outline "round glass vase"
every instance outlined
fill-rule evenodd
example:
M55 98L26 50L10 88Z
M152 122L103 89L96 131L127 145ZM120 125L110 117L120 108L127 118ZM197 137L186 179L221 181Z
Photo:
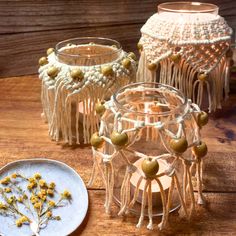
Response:
M127 53L122 50L120 43L112 39L93 37L87 37L85 38L76 38L63 41L59 43L53 48L47 49L47 57L40 58L39 62L40 66L39 71L39 76L42 80L42 92L41 97L43 108L42 114L49 126L49 134L52 140L61 141L70 145L83 143L85 144L90 143L90 136L97 130L99 123L98 115L96 113L96 104L102 102L111 96L111 94L121 86L123 86L135 80L136 66L135 55L132 53Z
M174 162L174 157L169 157L167 160L164 154L169 153L166 149L166 143L170 143L170 137L164 135L161 137L158 129L155 125L163 124L163 129L167 129L173 133L177 133L178 129L178 120L185 115L188 109L188 105L187 100L182 93L171 87L162 84L148 83L139 84L128 85L117 92L114 96L114 103L123 118L127 119L122 124L123 129L132 129L139 124L143 125L136 135L136 131L128 133L129 137L132 143L129 147L130 150L134 150L138 155L134 155L134 152L124 152L129 161L135 165L140 170L133 174L130 180L130 193L132 199L140 176L138 172L142 171L142 163L145 158L164 155L163 158L158 158L159 172L158 170L157 175L168 169L170 163ZM120 156L113 160L115 172L115 176L114 197L115 201L119 206L121 203L121 189L127 166L126 161ZM152 212L153 216L158 216L163 215L163 206L160 192L160 188L156 182L152 180ZM145 180L142 180L140 185L137 199L134 205L129 211L134 214L139 215L141 211L142 196L144 188ZM171 177L165 175L159 178L161 182L167 199L171 183ZM172 200L170 208L170 213L180 207L180 203L177 190L175 188L172 194ZM180 186L182 189L183 170L181 160L178 160L175 165L175 172L178 177ZM192 127L191 125L186 128L185 132L189 134L188 140L192 140L193 138L190 131ZM108 124L109 129L108 133L112 133L114 129L114 125ZM146 206L145 211L145 215L148 216L148 207ZM130 89L130 92L124 92ZM161 142L163 138L165 141Z
M232 54L230 47L231 41L232 30L224 19L218 13L219 8L214 4L194 2L169 2L158 5L158 12L150 17L141 29L142 35L138 44L138 48L141 53L137 76L137 82L157 82L170 85L180 90L189 98L203 109L211 112L221 108L221 103L228 98L230 70Z
M102 117L99 132L94 134L92 144L93 148L94 168L98 167L104 179L106 188L106 200L105 207L108 213L112 195L116 203L120 205L120 215L129 212L140 215L157 216L169 213L181 206L181 210L185 209L185 213L188 214L186 209L187 199L191 196L191 212L192 207L195 203L193 189L192 175L195 174L196 169L200 171L201 165L201 159L195 151L197 145L203 145L201 158L206 154L207 148L201 140L200 133L200 128L207 123L207 114L200 111L199 107L186 98L183 93L170 86L157 83L136 83L126 86L117 91L111 98L111 100L105 103L106 111ZM202 177L198 174L197 178L199 197L202 201L201 185ZM143 212L142 207L145 201L148 202ZM91 184L94 177L93 174L90 183Z

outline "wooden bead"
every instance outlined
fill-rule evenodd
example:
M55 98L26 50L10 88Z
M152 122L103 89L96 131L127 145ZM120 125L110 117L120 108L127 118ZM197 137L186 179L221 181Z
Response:
M52 78L54 78L58 75L59 71L59 69L54 66L51 66L47 71L48 76Z
M149 70L154 71L157 69L157 65L154 63L149 63L151 64L147 64L149 65L147 66Z
M128 142L128 135L125 133L120 133L116 131L113 131L110 137L111 139L111 141L114 145L119 146L123 146L127 144Z
M154 178L158 172L159 170L159 165L157 161L158 160L152 160L151 158L147 158L143 160L141 166L142 170L147 178Z
M122 64L124 68L129 69L131 65L131 63L130 59L126 58L122 60Z
M203 111L199 113L197 117L197 122L198 126L203 127L201 126L205 126L208 122L209 118L207 113Z
M112 76L113 75L113 71L112 66L108 65L109 66L103 66L101 69L102 74L105 76Z
M48 48L47 51L47 55L49 55L54 52L54 48Z
M45 57L41 57L38 62L40 66L46 65L48 63L48 59Z
M172 54L170 57L171 60L175 63L179 63L181 59L181 55L179 54Z
M207 80L208 78L208 74L204 73L200 73L198 76L198 80L203 81L203 82Z
M82 79L83 81L84 75L84 74L81 69L72 69L70 73L70 74L72 78L72 79L81 81Z
M136 57L136 55L132 52L130 52L128 55L128 57L134 60L138 59Z
M105 106L103 105L105 104L103 104L99 102L99 104L98 102L95 106L95 109L96 113L100 115L100 116L103 115L106 110Z
M192 148L192 152L197 158L201 158L205 156L206 156L206 155L208 151L207 144L206 146L205 142L200 142L200 144L195 146Z
M185 137L182 137L178 139L171 139L170 142L170 146L172 150L176 153L180 153L180 154L185 152L187 150L188 146L188 145L187 141Z
M94 133L91 137L90 141L92 146L95 148L100 148L102 147L104 143L104 139L98 135L97 131L96 133Z
M143 50L143 45L140 43L138 43L137 46L138 50L141 51Z

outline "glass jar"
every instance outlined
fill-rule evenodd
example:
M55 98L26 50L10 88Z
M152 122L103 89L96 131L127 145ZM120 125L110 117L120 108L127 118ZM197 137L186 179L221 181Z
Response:
M166 2L168 3L163 3L158 5L158 12L159 14L172 13L174 14L177 13L189 14L194 14L205 13L209 14L218 15L219 8L216 5L208 3L194 2Z
M187 215L191 215L195 204L193 189L192 176L197 168L201 168L198 162L198 154L194 151L196 146L201 145L206 145L201 141L200 132L200 128L207 123L207 117L206 113L200 111L199 107L186 98L180 91L170 86L157 83L136 83L125 86L117 91L111 98L111 100L105 103L106 111L102 117L99 132L94 134L92 143L94 160L94 169L98 166L104 180L106 189L106 201L105 206L108 213L111 202L111 196L113 196L115 201L120 207L119 215L131 212L142 216L145 215L150 217L162 215L166 219L166 215L180 207ZM201 185L202 178L198 175L199 196L202 200ZM191 208L189 213L186 206L190 196L191 200ZM204 152L202 156L206 155L207 148L203 146ZM145 207L144 201L148 202ZM93 175L90 184L91 184L94 176ZM161 222L163 227L165 223Z
M232 30L224 19L218 13L219 8L214 4L193 2L169 2L158 5L158 12L150 17L141 29L142 34L138 46L141 53L137 76L137 82L157 82L170 85L180 90L195 103L205 110L214 111L221 108L221 103L228 98L229 88L230 64L232 53L230 49Z
M39 77L42 79L42 93L43 115L49 125L49 134L53 141L62 141L71 145L74 143L89 143L91 134L97 130L99 122L98 115L96 112L96 104L102 102L111 96L112 93L121 86L125 85L135 80L136 66L135 55L132 53L127 53L122 50L120 43L112 39L92 37L76 38L63 41L57 44L55 48L47 49L48 56L40 59Z

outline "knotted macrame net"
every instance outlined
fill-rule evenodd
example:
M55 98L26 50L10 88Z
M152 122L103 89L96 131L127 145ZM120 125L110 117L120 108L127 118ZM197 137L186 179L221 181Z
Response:
M91 186L98 173L101 175L106 189L105 209L108 214L111 210L111 206L113 201L119 202L120 208L118 215L124 215L129 213L130 211L140 215L137 227L141 227L145 215L149 217L148 229L153 229L153 215L162 215L161 223L158 225L159 229L164 229L167 225L169 213L173 210L174 201L178 198L178 203L181 207L179 212L190 219L195 210L195 200L193 182L195 177L197 189L198 204L204 204L204 198L202 192L202 157L206 155L207 151L206 145L201 141L200 130L203 124L200 117L204 115L200 110L198 106L189 100L185 100L181 94L173 88L166 86L149 83L132 84L124 88L104 104L106 110L101 119L99 132L94 134L91 140L94 162L92 174L89 184ZM154 162L161 167L155 174L150 177L137 163L146 160ZM160 195L160 199L155 199L153 194L154 184L156 184ZM177 146L183 148L181 150L170 144L174 141L186 143ZM156 204L162 207L159 214L154 213ZM170 186L166 188L162 178L169 180ZM136 175L136 184L131 182ZM140 192L140 185L143 185L143 192ZM204 148L198 149L199 145Z
M228 97L229 89L229 76L230 60L233 54L229 51L232 31L223 18L216 14L196 12L192 13L168 11L166 12L160 12L152 15L141 29L142 35L138 45L141 53L137 76L137 81L155 82L155 81L173 86L179 89L189 98L203 108L207 108L210 112L220 108L222 101Z
M49 130L49 134L52 140L61 141L70 145L74 143L90 143L91 134L98 130L99 120L95 110L96 104L110 97L118 88L127 84L135 80L136 68L136 62L133 55L131 55L120 49L116 54L117 49L112 46L104 46L91 43L82 45L68 45L64 46L59 50L58 55L52 50L47 58L43 58L45 62L39 67L39 77L42 81L41 98L43 109L42 115L48 124ZM88 48L92 58L84 57L84 54L88 53ZM109 53L112 51L116 53ZM125 60L126 64L122 61ZM92 57L94 53L95 57Z

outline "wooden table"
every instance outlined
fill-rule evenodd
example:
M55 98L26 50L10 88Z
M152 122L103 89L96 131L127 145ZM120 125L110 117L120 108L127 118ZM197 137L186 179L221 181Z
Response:
M109 216L105 214L103 205L105 197L105 192L100 179L96 181L93 187L88 189L90 205L86 218L80 228L71 236L87 235L156 235L236 235L236 124L236 95L231 95L224 108L216 113L210 119L209 125L202 132L203 138L208 145L209 149L209 154L204 166L205 176L204 180L205 186L205 195L208 201L206 208L198 206L196 215L191 223L177 217L177 213L171 214L170 221L172 228L160 233L157 229L157 224L161 218L154 218L155 228L153 231L148 231L145 227L146 222L140 230L136 229L137 217L129 216L122 218L115 216L118 210L117 206L113 205L113 214ZM48 130L47 125L41 120L40 115L42 110L40 99L40 80L35 76L29 76L0 79L0 166L19 159L37 157L44 157L57 160L64 162L74 168L82 177L86 183L90 176L92 164L91 150L89 146L76 146L70 147L52 142L48 136Z

